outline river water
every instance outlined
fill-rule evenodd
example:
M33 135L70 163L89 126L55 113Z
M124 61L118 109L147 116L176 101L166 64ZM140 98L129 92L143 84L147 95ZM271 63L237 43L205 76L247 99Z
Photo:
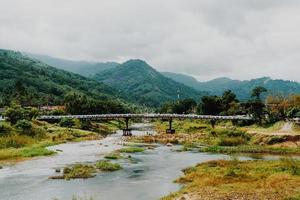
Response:
M71 200L73 196L80 197L91 197L95 200L152 200L157 199L170 193L176 191L181 187L172 181L182 175L181 169L203 162L216 159L228 159L228 156L219 154L198 153L188 152L177 152L173 150L174 147L159 146L153 150L147 150L141 153L131 154L132 160L124 159L119 160L124 169L115 172L107 173L100 173L95 177L90 179L62 180L52 180L47 177L56 175L55 169L64 167L69 164L94 162L103 159L104 155L114 150L122 148L121 139L121 131L118 132L101 140L62 144L50 147L51 150L58 150L58 154L50 157L44 157L22 162L11 166L6 166L0 170L0 200L49 200L55 199L64 200ZM136 124L136 128L143 129L133 131L134 135L153 133L148 124Z

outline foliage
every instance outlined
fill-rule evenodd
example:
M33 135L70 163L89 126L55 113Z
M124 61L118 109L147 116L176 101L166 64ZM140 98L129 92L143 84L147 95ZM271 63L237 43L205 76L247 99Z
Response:
M21 130L22 133L29 136L33 136L32 127L32 125L30 121L23 119L24 120L19 120L16 125L17 128Z
M90 178L95 176L95 174L96 170L95 170L94 166L81 164L75 164L74 166L70 167L68 167L64 168L63 173L63 178L67 180L81 178Z
M74 119L68 118L64 117L66 118L62 118L59 124L61 127L69 127L70 128L74 126L75 124Z
M79 93L70 92L65 96L64 101L66 107L66 111L71 114L93 114L114 113L125 113L130 111L125 107L125 106L118 102L110 100L96 100L89 98L85 95L77 94Z
M113 163L109 161L98 161L95 166L96 166L96 168L102 171L116 171L122 169L121 165L117 163Z
M0 102L5 105L9 105L12 100L16 100L19 105L26 106L57 105L62 105L64 97L68 92L73 91L77 93L89 96L92 99L102 100L113 99L113 101L119 101L119 95L117 91L104 84L88 78L82 77L82 76L57 69L41 62L23 55L21 53L7 50L0 50Z
M170 113L183 114L194 113L195 109L197 105L196 101L192 99L186 99L182 100L174 102L168 102L163 104L159 110L159 113Z
M120 153L114 152L112 153L111 153L107 155L106 154L104 158L109 159L116 160L121 158L122 156L121 157Z
M144 148L136 147L126 147L128 148L123 148L119 150L119 152L126 153L134 153L143 152L144 150Z
M251 97L255 97L256 99L260 99L262 93L268 92L267 91L267 89L261 86L256 86L258 87L253 88L252 92Z

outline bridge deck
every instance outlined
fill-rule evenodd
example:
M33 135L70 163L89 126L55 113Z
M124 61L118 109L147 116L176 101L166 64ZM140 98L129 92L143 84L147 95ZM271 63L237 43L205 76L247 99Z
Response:
M240 115L236 116L225 116L205 115L184 114L97 114L93 115L70 115L50 116L44 115L46 116L41 116L37 119L42 120L56 120L64 118L81 119L99 120L102 119L119 119L130 118L151 119L155 118L162 119L202 119L223 120L251 120L253 119L249 116L244 116Z

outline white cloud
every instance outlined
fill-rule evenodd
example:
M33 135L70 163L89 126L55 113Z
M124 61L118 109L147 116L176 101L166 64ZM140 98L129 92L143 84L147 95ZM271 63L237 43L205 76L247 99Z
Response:
M150 0L105 0L11 0L0 2L0 48L19 50L77 60L122 61L131 58L143 58L160 71L166 71L181 72L193 75L202 80L222 76L227 76L239 79L246 79L264 76L270 76L276 78L290 79L300 81L300 36L300 14L300 5L298 0L228 0L224 1L216 0Z

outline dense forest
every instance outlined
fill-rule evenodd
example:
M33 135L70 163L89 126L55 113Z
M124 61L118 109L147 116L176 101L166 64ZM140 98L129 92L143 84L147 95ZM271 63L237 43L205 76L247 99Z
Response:
M57 69L41 62L30 58L21 54L22 53L5 50L0 50L0 107L9 105L13 100L17 100L21 105L26 106L58 105L65 103L66 96L75 93L76 95L86 99L94 104L98 101L101 101L101 104L115 105L119 105L123 104L119 92L109 86L91 79L86 78L76 74Z

